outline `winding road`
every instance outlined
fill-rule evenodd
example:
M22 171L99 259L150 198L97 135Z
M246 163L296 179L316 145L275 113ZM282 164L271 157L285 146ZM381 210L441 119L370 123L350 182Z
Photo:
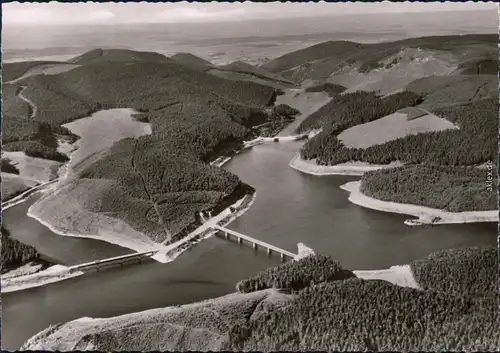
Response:
M27 87L28 86L22 86L22 88L16 95L30 106L30 114L29 118L34 119L35 116L37 112L37 108L33 102L30 99L23 95L23 93Z

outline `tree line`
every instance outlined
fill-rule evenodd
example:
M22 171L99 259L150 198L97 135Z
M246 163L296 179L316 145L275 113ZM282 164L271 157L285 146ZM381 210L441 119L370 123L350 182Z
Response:
M19 171L17 167L13 165L11 160L6 158L2 158L1 161L1 172L15 174L19 175Z
M347 89L347 88L341 85L327 82L327 83L318 84L316 85L310 86L305 89L305 92L326 92L330 97L334 97L343 92Z
M422 97L410 91L405 91L381 98L375 92L355 91L357 92L347 93L334 98L328 103L310 115L301 123L297 129L298 133L320 128L324 129L323 135L335 135L348 128L361 124L376 120L405 107L417 105L422 101Z
M29 245L24 244L15 239L13 239L7 229L6 230L2 225L1 230L1 255L0 260L1 270L2 274L33 261L39 259L40 255L37 250L33 247Z
M361 182L361 191L366 195L380 200L417 205L446 210L452 212L497 210L498 206L497 195L497 173L493 170L492 191L486 183L488 170L474 167L450 167L434 165L407 165L400 167L377 170L364 173Z
M231 173L206 163L221 155L230 155L242 146L242 141L253 138L252 126L264 123L272 118L265 108L274 102L277 93L272 88L248 82L229 81L204 73L191 70L175 62L126 64L118 61L107 63L101 60L61 74L38 78L28 83L27 95L40 107L40 119L60 124L69 122L80 116L81 111L73 108L99 108L130 107L140 111L134 118L150 123L153 134L135 139L125 139L115 144L104 157L80 172L80 178L104 179L112 182L109 190L89 191L89 207L95 212L108 212L125 221L135 229L144 232L157 241L165 240L165 227L172 235L179 234L195 221L197 213L212 209L238 191L245 189L239 179ZM282 113L296 113L284 105L277 110ZM168 196L179 192L186 193L182 200Z
M352 161L361 161L376 164L385 164L397 160L411 164L430 163L454 166L482 164L487 161L496 159L497 147L498 99L490 98L466 104L436 109L435 114L448 120L458 125L459 129L422 133L407 136L363 149L353 148L347 148L337 139L338 130L334 127L324 131L309 140L300 152L303 159L317 159L317 163L321 165L332 165Z
M294 351L314 350L329 351L365 351L369 350L406 352L411 351L495 351L500 345L500 327L496 324L500 318L497 308L496 293L498 262L496 249L463 248L434 253L423 259L413 262L411 266L423 290L400 287L381 280L364 280L355 278L311 284L301 290L286 304L261 312L259 316L250 318L247 322L234 324L229 333L229 342L225 349L243 351L273 351L277 350Z
M458 296L465 295L477 298L486 297L496 298L498 294L497 282L498 278L499 252L497 248L476 246L477 247L467 247L456 249L449 249L436 252L424 258L411 262L411 268L414 275L420 286L427 290L439 291L453 294Z
M276 288L297 291L314 284L329 281L341 280L355 276L351 271L344 270L340 264L329 256L319 255L313 256L308 256L297 261L292 261L263 271L250 278L241 281L237 283L236 288L239 292L246 293L260 290L268 288Z

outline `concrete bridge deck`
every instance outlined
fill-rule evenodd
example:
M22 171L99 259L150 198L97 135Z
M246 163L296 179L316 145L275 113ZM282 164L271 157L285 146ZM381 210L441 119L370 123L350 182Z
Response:
M98 271L105 267L110 267L119 265L121 266L126 263L130 263L137 260L139 263L157 253L157 249L145 252L133 253L105 259L93 261L85 263L72 266L69 267L70 271L87 271L94 270Z
M116 266L121 266L135 262L141 262L150 258L158 252L158 250L149 250L151 251L139 252L89 262L68 267L70 271L81 271L86 272L95 270L96 271L106 268L110 268ZM231 236L236 238L240 244L244 241L248 242L255 250L259 247L266 249L269 254L275 253L280 254L282 260L290 259L294 260L297 255L289 251L240 233L217 225L208 227L223 233L228 240Z
M223 233L227 240L231 236L235 237L238 241L239 245L244 240L251 244L254 249L261 247L267 250L268 254L276 253L280 254L281 258L283 261L287 258L294 259L297 255L287 250L280 248L268 243L259 240L243 234L217 225L212 228L218 230Z

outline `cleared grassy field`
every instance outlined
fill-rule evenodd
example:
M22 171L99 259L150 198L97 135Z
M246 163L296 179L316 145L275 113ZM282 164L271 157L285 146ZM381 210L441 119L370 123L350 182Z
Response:
M50 61L29 61L27 62L3 63L2 66L2 79L4 84L16 79L20 77L24 74L29 70L35 67L43 65L52 64L60 64L60 62Z
M402 89L413 81L428 76L443 76L451 74L457 69L459 60L452 53L429 50L424 50L412 48L402 48L398 51L385 57L381 57L380 63L371 69L363 69L363 65L355 62L340 68L328 76L327 80L333 83L340 84L348 88L347 92L354 92L360 90L378 92L381 96L397 90Z
M375 135L384 137L393 127L365 136L366 130L360 126L343 134L351 137L345 142L352 145L346 147L338 135L348 128L359 125L361 120L352 119L359 114L362 118L369 114L354 113L366 106L366 100L360 99L363 95L368 98L368 94L359 92L357 96L360 100L356 103L355 97L346 93L309 116L299 127L299 131L323 127L323 131L309 140L301 151L302 157L306 159L316 159L322 164L331 165L353 161L361 161L376 164L386 164L392 161L401 161L407 163L427 163L456 166L463 165L477 165L496 158L498 119L497 85L494 77L485 75L481 76L461 76L431 77L415 81L409 87L414 95L416 91L422 95L423 103L417 104L414 109L429 111L438 117L446 120L459 128L433 131L432 124L439 121L434 118L429 120L425 130L418 134L407 134L398 138L396 133L384 143L385 138L377 139ZM344 125L339 117L346 108L349 112L350 125ZM408 125L418 124L420 112L416 111ZM394 99L402 93L395 93L382 99ZM368 139L361 145L354 141ZM462 89L456 97L452 93ZM347 97L355 99L347 101ZM360 134L352 134L355 130ZM375 140L369 140L371 135ZM373 142L383 142L374 145Z
M376 145L385 143L399 138L403 138L407 136L436 131L442 131L450 129L455 129L459 128L449 121L438 117L434 115L427 115L409 120L405 114L398 112L386 116L375 121L352 127L340 133L337 137L346 148L360 148L364 149Z
M71 173L75 173L79 170L85 169L85 165L89 166L93 163L91 156L107 150L115 143L125 138L136 138L146 135L150 135L152 131L149 124L140 122L134 119L133 116L136 112L131 109L112 109L98 112L87 118L80 119L64 125L64 127L81 138L76 143L78 148L71 156L67 171Z
M32 67L25 72L20 76L15 79L8 82L12 84L22 80L28 77L38 75L52 75L68 71L80 66L76 64L60 63L48 63L46 64L42 64Z
M301 112L295 118L295 120L283 129L279 134L279 136L289 136L295 134L295 131L308 115L308 112L315 112L330 101L331 99L330 95L326 92L306 92L302 89L289 89L284 91L285 94L278 96L276 100L276 105L285 104L294 108Z
M24 179L39 182L46 182L56 177L58 169L63 165L63 163L51 160L27 156L24 152L8 152L10 151L2 151L2 159L6 158L10 160L12 165L19 170L19 176Z
M427 115L429 114L425 111L416 107L405 107L407 108L399 109L397 113L405 114L406 115L408 120L411 120L416 119Z

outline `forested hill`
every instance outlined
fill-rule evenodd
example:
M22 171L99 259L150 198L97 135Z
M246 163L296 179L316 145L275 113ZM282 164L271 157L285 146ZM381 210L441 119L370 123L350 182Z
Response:
M468 72L477 73L472 69L479 63L482 73L496 74L498 68L490 63L497 61L496 52L490 50L490 46L498 44L498 34L473 34L471 35L455 35L412 38L391 42L372 43L370 44L347 41L330 41L318 44L283 55L262 65L263 69L300 81L306 78L324 79L335 73L341 67L347 65L357 66L360 72L368 72L382 66L380 62L384 59L398 53L403 49L414 48L422 50L446 52L463 59L463 67Z
M285 55L265 64L264 68L301 83L311 89L325 84L344 89L341 94L334 94L330 102L305 118L297 128L298 133L314 130L322 130L303 146L300 152L302 159L315 160L316 164L331 166L349 162L363 162L382 165L397 161L410 166L388 172L374 171L362 180L362 191L381 200L409 203L452 211L494 210L498 208L495 199L497 179L496 172L492 173L491 182L496 186L486 187L484 181L489 171L464 169L489 163L490 168L496 169L498 124L498 35L481 34L426 37L374 44L362 44L351 42L326 42ZM444 199L434 197L446 191Z
M209 69L214 67L214 65L210 62L194 55L190 53L178 53L170 57L172 59L186 66L197 70L204 71L209 70Z
M450 166L472 166L495 160L497 155L498 105L498 44L497 35L465 35L461 36L441 36L409 39L388 43L355 45L349 42L328 42L286 55L269 64L269 69L280 66L279 70L295 65L299 57L302 62L301 66L286 71L297 79L317 80L346 87L342 95L333 98L329 103L310 115L298 126L297 133L322 128L321 133L310 140L300 152L304 159L316 159L318 164L331 165L352 161L360 161L377 164L385 164L396 160L406 163L429 163ZM393 136L367 146L359 147L355 144L345 143L339 135L344 132L355 138L352 128L375 121L369 135L383 135L382 131L392 130ZM395 121L394 112L406 115L408 123ZM347 45L357 49L350 53L336 51ZM439 125L449 125L451 121L456 129L435 129ZM400 124L400 133L395 133L395 123ZM409 128L413 124L418 124L419 128ZM445 119L448 123L440 122L437 118ZM381 131L374 131L375 126Z
M230 154L241 145L242 140L253 137L251 127L265 122L270 118L263 108L273 105L277 94L276 89L251 82L227 80L196 70L167 58L161 59L155 54L125 51L93 51L75 59L82 65L60 74L31 76L17 82L12 88L26 86L22 94L38 108L32 122L45 124L55 131L56 127L104 109L128 107L138 110L137 120L151 123L153 134L136 139L125 139L114 145L106 156L81 172L81 181L70 185L62 195L78 194L81 200L74 200L68 197L60 202L81 202L88 212L111 214L158 242L187 229L195 220L195 216L199 211L211 209L223 202L231 202L252 190L236 177L222 169L209 165L208 161L226 153ZM13 93L4 103L4 111L18 120L23 117L18 105L24 103ZM27 144L14 142L10 150L24 150ZM14 130L25 125L6 123L7 127ZM18 131L4 131L8 136L19 135Z
M69 63L78 64L87 64L91 62L107 62L114 61L118 62L133 61L138 62L136 61L151 62L158 61L160 62L168 60L164 55L153 52L137 51L126 49L102 49L98 48L85 53L74 58L68 60Z

